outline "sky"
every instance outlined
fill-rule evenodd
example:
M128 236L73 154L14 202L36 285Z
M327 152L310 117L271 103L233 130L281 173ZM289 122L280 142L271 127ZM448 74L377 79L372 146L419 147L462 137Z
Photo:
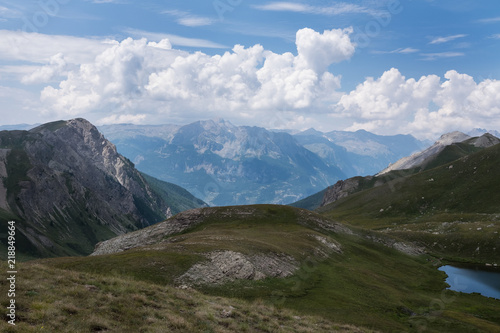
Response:
M469 131L474 127L500 131L500 2L496 0L414 0L296 1L202 0L177 1L153 0L42 0L34 1L0 0L0 125L30 124L82 117L98 125L121 123L148 124L185 124L199 120L223 118L237 125L261 126L266 128L304 130L312 127L320 131L365 129L380 135L411 134L420 139L434 139L444 133L456 130Z

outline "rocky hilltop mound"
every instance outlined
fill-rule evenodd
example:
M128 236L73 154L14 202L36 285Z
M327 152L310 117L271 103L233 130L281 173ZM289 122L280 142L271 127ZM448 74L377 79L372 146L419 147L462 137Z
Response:
M0 207L0 216L3 223L8 220L15 220L17 224L20 251L30 256L40 256L89 254L97 242L114 236L145 227L171 216L172 207L165 199L166 194L151 186L128 159L118 153L115 146L111 143L90 123L82 118L45 124L27 131L0 131ZM191 208L201 205L193 198Z
M289 207L270 205L206 208L195 209L181 213L161 223L99 243L91 256L127 253L131 251L150 251L194 255L199 256L189 268L174 277L177 284L197 285L226 283L237 280L259 280L269 277L284 277L291 276L308 256L323 259L334 253L342 254L342 245L327 233L352 234L351 230L343 225L324 218L312 212Z

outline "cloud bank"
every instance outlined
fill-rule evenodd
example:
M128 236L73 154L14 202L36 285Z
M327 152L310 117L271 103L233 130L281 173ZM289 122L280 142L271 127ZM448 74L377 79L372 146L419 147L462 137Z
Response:
M500 113L500 80L485 80L477 84L473 77L450 70L444 76L444 80L435 75L423 76L418 81L412 78L406 79L397 69L393 68L377 79L369 78L353 91L342 97L337 105L337 111L342 112L345 116L356 118L355 123L348 129L352 130L363 129L379 132L383 128L389 133L411 133L419 137L430 138L455 129L467 131L474 127L498 128Z
M176 115L189 111L193 117L206 117L206 113L215 114L239 113L248 117L257 117L260 113L272 110L299 109L310 109L335 95L340 86L340 79L327 71L329 65L348 59L354 54L355 48L349 37L351 29L340 29L328 30L321 33L306 28L298 31L296 39L297 55L290 53L276 54L258 45L246 48L237 44L231 52L212 56L200 52L188 53L173 49L167 40L157 43L148 43L146 39L134 40L130 38L111 46L96 57L93 62L83 64L76 70L70 71L65 79L56 87L47 85L41 93L41 100L48 109L62 116L101 111L127 113L145 112L153 115ZM54 64L50 63L26 78L26 82L51 76ZM60 63L53 58L56 66Z
M410 133L421 138L433 138L451 130L469 130L473 127L500 128L500 80L477 81L469 75L450 70L444 76L428 75L417 78L407 78L396 68L389 69L377 78L368 78L351 92L341 92L341 76L331 72L331 65L348 60L354 55L356 46L351 39L352 29L335 29L319 32L306 28L296 32L296 52L275 53L259 45L247 47L239 45L221 54L209 55L202 52L188 52L175 49L167 38L153 43L145 39L128 38L122 41L102 41L80 38L9 32L0 36L13 44L3 47L0 57L7 61L22 60L22 70L14 71L15 64L3 70L19 74L19 80L28 88L39 89L40 103L24 103L19 109L49 120L81 116L99 124L127 122L140 123L185 123L200 119L223 117L240 124L250 124L271 128L288 128L303 129L314 127L320 130L347 129L365 129L381 134ZM0 91L8 98L8 89L2 88L0 80ZM395 53L414 52L408 49L397 49ZM23 103L18 98L13 103Z

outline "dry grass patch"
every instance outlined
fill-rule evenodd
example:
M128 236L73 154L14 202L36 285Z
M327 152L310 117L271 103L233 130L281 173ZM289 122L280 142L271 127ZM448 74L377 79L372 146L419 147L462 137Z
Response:
M120 333L193 332L218 332L222 333L245 332L371 332L355 327L338 325L318 317L300 315L292 311L273 307L260 300L252 302L213 296L208 296L191 289L183 290L131 279L115 277L57 269L36 263L27 262L19 266L16 288L16 326L9 325L6 321L0 321L0 331L9 333L56 332L115 332ZM0 280L0 288L3 295L6 291L7 281ZM3 300L0 314L5 319L6 311L6 304ZM6 271L6 263L1 261L0 270Z

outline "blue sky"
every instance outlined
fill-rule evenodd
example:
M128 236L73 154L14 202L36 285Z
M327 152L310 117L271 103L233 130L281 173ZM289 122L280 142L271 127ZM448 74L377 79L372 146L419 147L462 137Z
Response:
M409 133L422 138L431 138L450 130L469 130L475 126L500 130L500 2L493 0L474 1L448 0L268 1L222 0L207 1L55 0L27 1L0 0L0 101L2 105L0 124L35 123L82 116L97 124L128 122L139 123L185 123L196 120L223 117L239 125L302 129L313 127L323 131L365 129L381 134Z

